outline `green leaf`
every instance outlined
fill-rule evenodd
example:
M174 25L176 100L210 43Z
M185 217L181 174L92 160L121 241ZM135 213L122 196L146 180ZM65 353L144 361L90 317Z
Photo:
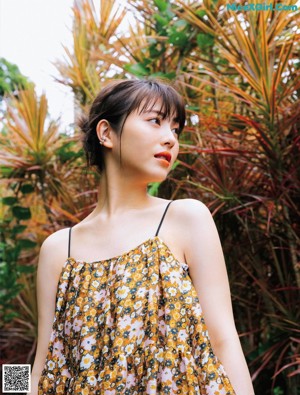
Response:
M158 7L158 9L162 12L166 11L168 7L168 3L166 1L162 0L154 0L154 4Z
M7 272L8 265L6 261L1 261L0 264L0 272L2 273Z
M158 196L158 191L160 184L160 182L154 182L156 183L151 183L149 186L149 187L148 191L151 196Z
M1 176L5 178L9 178L12 172L12 169L9 167L1 166L0 171Z
M20 71L17 65L11 63L4 58L0 58L0 94L1 98L5 93L16 91L18 88L25 89L29 81Z
M34 247L38 244L37 243L29 239L20 239L19 238L18 243L21 249L29 249Z
M220 58L218 62L219 64L224 65L229 65L229 64L228 60L224 58Z
M156 58L160 55L160 51L154 46L150 46L149 49L149 51L151 59L154 58Z
M174 45L178 47L183 47L187 44L188 40L188 35L183 32L177 32L177 31L170 34L169 39L168 41Z
M9 323L11 321L15 318L20 317L19 313L15 312L12 312L8 314L5 314L5 317L4 315L3 319L5 323Z
M200 112L200 107L198 106L192 105L188 105L187 108L189 110L198 112L199 110Z
M155 20L159 23L160 26L161 24L161 27L164 27L168 25L169 23L169 19L162 16L158 14L154 14L153 16Z
M13 235L19 234L23 232L27 227L26 225L17 225L13 227L12 232Z
M71 141L66 141L63 145L56 149L55 153L60 159L63 163L71 159L75 160L76 158L80 156L80 152L76 152L75 149L75 142Z
M149 74L149 71L140 63L135 63L137 64L130 65L126 65L125 68L127 71L135 75L140 76L144 76Z
M158 72L151 74L151 77L159 77L166 78L170 80L172 80L176 77L176 73L175 72L165 73L161 72Z
M2 197L2 202L4 205L8 205L10 206L18 202L18 199L15 197L4 197L3 199Z
M34 190L33 186L30 184L23 184L20 189L22 190L20 191L24 194L32 193Z
M273 393L275 395L284 395L284 390L282 390L282 388L277 386L277 387L274 388Z
M19 284L15 283L14 285L13 283L13 289L6 289L6 295L0 295L3 296L6 300L10 300L16 297L25 286L24 284ZM5 293L5 290L4 291Z
M195 14L201 18L202 18L206 15L206 11L204 10L198 10L200 11L196 11Z
M143 62L142 66L147 73L149 72L149 69L148 71L147 66L151 64L153 61L152 59L144 59Z
M170 21L176 16L174 12L171 11L171 8L169 8L165 11L165 15L169 18L169 22Z
M161 72L155 72L157 73L153 73L149 76L156 78L154 77L165 77L165 73Z
M13 215L17 218L21 220L26 220L31 218L31 213L29 208L20 206L14 206L12 209Z
M180 163L177 159L173 164L171 170L174 170Z
M21 273L34 273L36 271L36 267L32 265L16 265L16 270Z
M212 35L203 33L199 33L197 36L197 42L198 46L202 49L204 49L213 45L214 41L214 37Z
M180 19L176 21L175 21L173 25L177 28L185 28L187 26L187 22L185 20L181 19Z
M166 73L165 76L167 78L170 80L171 80L175 79L176 75L176 72L174 71L168 73Z

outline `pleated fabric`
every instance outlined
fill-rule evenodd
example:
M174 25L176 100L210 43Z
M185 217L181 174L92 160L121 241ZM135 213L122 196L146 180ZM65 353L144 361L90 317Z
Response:
M236 395L221 362L213 352L197 294L189 274L187 264L178 262L160 236L154 236L122 255L102 261L89 262L79 261L69 257L63 266L58 283L55 314L46 360L38 386L38 395L55 394L98 395L176 394L195 395Z

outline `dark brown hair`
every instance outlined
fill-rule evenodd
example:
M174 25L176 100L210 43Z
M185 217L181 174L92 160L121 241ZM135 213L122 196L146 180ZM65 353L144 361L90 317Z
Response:
M81 116L77 123L83 134L82 138L83 148L85 152L88 166L95 166L100 175L105 167L103 146L99 144L99 140L96 131L97 124L103 119L107 120L115 133L120 136L120 144L123 127L128 116L134 111L138 109L140 113L152 109L159 99L161 102L161 106L160 111L163 115L163 119L169 118L174 115L179 124L179 128L178 135L183 130L185 122L185 106L182 98L172 86L165 82L155 79L144 79L142 80L116 80L111 82L104 87L97 96L91 106L88 116Z

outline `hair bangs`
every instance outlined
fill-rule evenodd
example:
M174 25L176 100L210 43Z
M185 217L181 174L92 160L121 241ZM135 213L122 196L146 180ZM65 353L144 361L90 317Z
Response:
M183 101L176 91L169 85L161 85L153 81L148 80L138 92L135 92L135 96L131 104L128 114L136 110L140 113L152 111L155 106L159 103L159 107L156 109L161 115L163 119L171 119L179 123L179 133L183 130L185 123L185 107Z

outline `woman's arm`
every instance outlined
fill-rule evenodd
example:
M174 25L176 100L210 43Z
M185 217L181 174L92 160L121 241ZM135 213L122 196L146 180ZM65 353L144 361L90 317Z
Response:
M59 230L48 237L43 243L40 250L37 274L37 294L38 316L38 336L37 349L31 375L31 392L26 395L38 395L38 383L45 364L55 311L55 306L56 294L60 271L62 268L62 255L66 250L65 230ZM63 244L64 248L62 248L62 240Z
M218 233L212 216L208 208L202 202L192 199L183 199L180 204L184 205L180 215L184 216L183 225L182 239L186 261L189 266L189 273L196 290L202 309L205 321L211 341L212 347L217 357L222 364L232 384L237 395L253 395L254 391L250 375L236 329L233 315L230 291L227 273L222 249Z

